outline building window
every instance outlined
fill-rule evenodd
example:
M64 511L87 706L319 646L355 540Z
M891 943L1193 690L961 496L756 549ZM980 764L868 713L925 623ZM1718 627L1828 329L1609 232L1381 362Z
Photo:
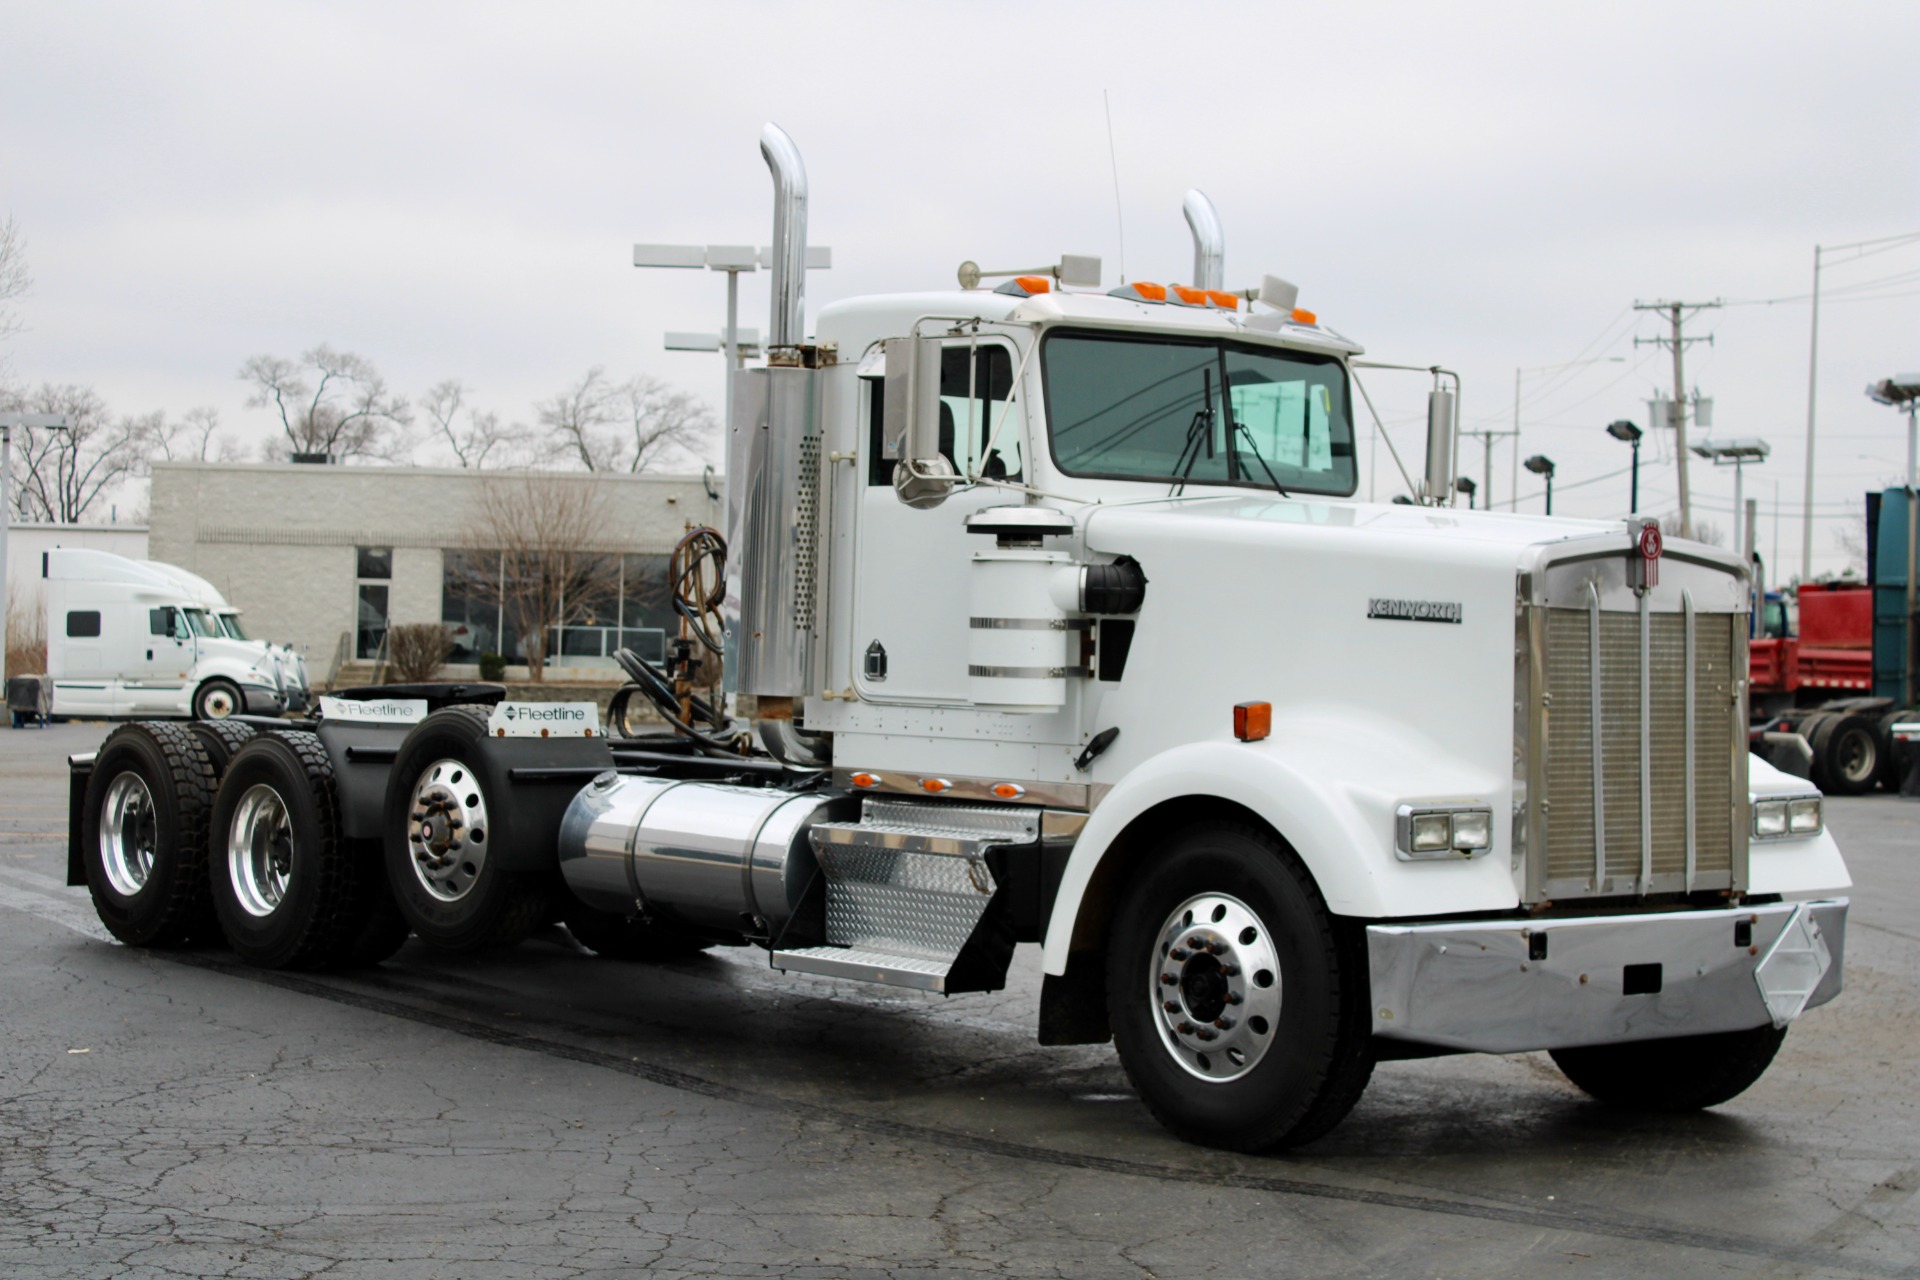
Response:
M606 557L592 576L598 583L583 610L566 601L561 612L572 620L549 637L547 663L552 666L613 668L613 652L624 646L655 662L665 660L667 639L677 630L667 583L669 556L631 554ZM454 632L455 649L450 662L477 663L479 653L496 652L517 663L526 660L513 584L502 590L503 557L500 552L449 549L443 552L442 619Z
M381 655L384 649L389 616L389 585L392 575L392 549L388 547L358 547L356 551L356 629L355 652L360 659L374 659Z

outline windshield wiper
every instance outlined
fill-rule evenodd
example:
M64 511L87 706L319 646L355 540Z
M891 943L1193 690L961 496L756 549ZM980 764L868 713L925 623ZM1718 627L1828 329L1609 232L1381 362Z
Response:
M1212 403L1212 369L1203 368L1203 394L1202 407L1195 412L1174 471L1175 479L1169 490L1169 497L1178 496L1183 492L1186 479L1199 459L1202 445L1209 460L1215 456L1213 433L1215 414Z
M1282 486L1259 450L1248 428L1243 424L1235 424L1238 433L1245 438L1247 449L1257 460L1278 494L1282 496L1290 496Z

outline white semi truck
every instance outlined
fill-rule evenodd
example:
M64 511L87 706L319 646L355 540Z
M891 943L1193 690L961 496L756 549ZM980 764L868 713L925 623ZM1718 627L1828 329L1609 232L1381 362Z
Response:
M1089 259L1004 279L965 265L958 288L838 302L802 331L807 189L798 149L772 125L761 142L777 188L768 367L739 374L730 437L726 590L707 580L718 536L674 570L684 635L672 671L623 660L678 732L609 740L586 710L499 702L500 691L435 685L333 703L305 728L128 726L75 766L70 872L121 938L161 946L217 927L245 960L280 967L377 961L411 933L445 949L497 944L555 918L602 954L656 958L723 943L763 947L773 969L950 993L1000 988L1017 945L1042 949L1038 1036L1046 1044L1112 1042L1147 1107L1195 1142L1256 1151L1308 1142L1340 1121L1383 1058L1544 1050L1592 1096L1629 1106L1684 1110L1723 1103L1760 1078L1794 1018L1840 991L1849 878L1815 792L1745 750L1746 580L1739 560L1640 523L1539 519L1452 509L1453 396L1435 388L1426 471L1405 506L1356 502L1355 345L1296 306L1291 285L1224 292L1218 218L1191 195L1193 284L1097 289ZM687 688L688 652L723 647L738 721Z
M273 715L307 708L310 688L304 662L293 648L248 638L240 628L238 612L207 580L171 564L136 560L93 549L53 548L42 554L52 715L63 717L189 716L213 720L244 713Z

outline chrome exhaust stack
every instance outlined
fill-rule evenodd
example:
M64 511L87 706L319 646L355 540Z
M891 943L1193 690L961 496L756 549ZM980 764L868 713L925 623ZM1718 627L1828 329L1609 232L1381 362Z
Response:
M771 272L771 308L768 350L797 345L804 341L804 293L806 266L808 186L803 159L791 136L771 121L764 126L760 148L774 180L775 194Z
M1191 189L1185 196L1183 211L1191 232L1194 244L1193 287L1210 290L1224 289L1224 235L1217 211L1209 198L1199 189Z

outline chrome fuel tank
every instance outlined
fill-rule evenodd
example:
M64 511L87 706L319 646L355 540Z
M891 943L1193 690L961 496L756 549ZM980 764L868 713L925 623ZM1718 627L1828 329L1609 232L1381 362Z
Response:
M576 796L562 822L559 843L560 866L568 887L591 907L620 914L653 913L707 929L775 937L791 918L816 870L807 834L814 823L855 813L857 801L844 795L603 774Z

